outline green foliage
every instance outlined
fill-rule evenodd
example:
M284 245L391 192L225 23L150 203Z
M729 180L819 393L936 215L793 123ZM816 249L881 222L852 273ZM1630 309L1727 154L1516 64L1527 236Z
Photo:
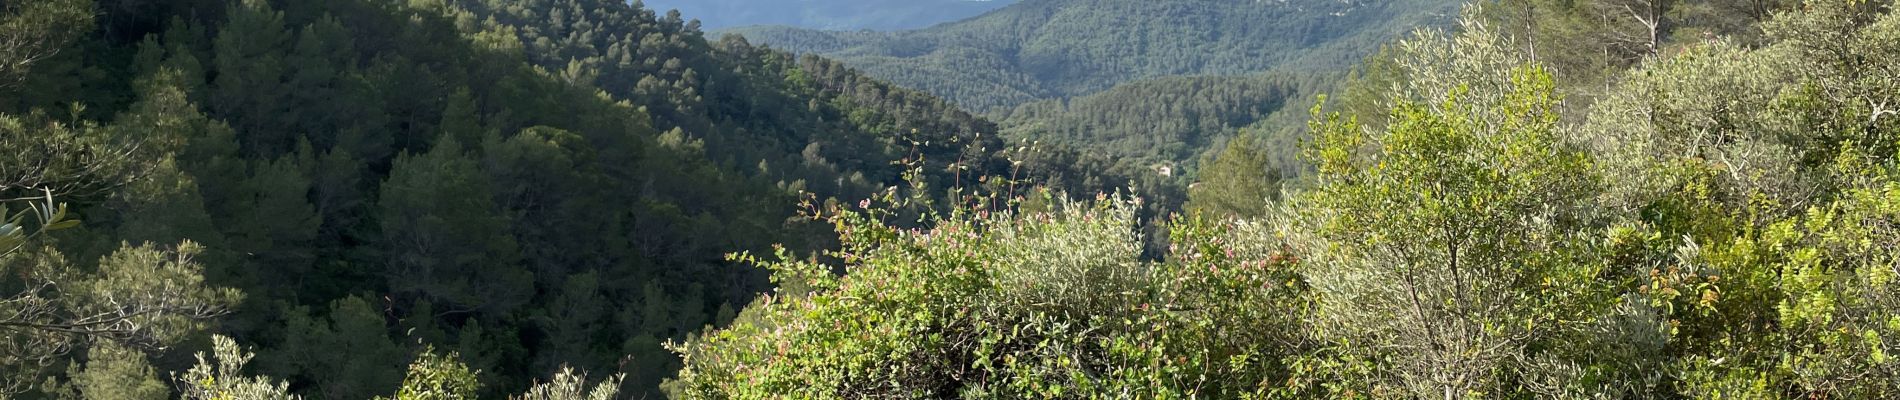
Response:
M1351 65L1377 46L1452 9L1446 2L1400 1L1363 3L1311 1L1263 2L1244 0L1198 1L1040 0L1021 2L975 18L919 30L882 33L860 32L814 32L778 27L737 29L729 33L799 52L812 52L838 58L877 77L941 96L978 112L1000 112L1035 100L1071 98L1101 91L1122 83L1171 75L1238 75L1272 70L1323 71Z
M265 353L269 357L261 362L269 371L286 371L281 375L314 385L310 393L327 398L367 399L377 394L387 393L397 386L402 376L400 367L409 356L408 352L389 339L383 316L373 303L357 297L348 297L329 304L327 315L313 316L305 309L292 310L287 318L281 350ZM332 349L350 349L344 353Z
M693 1L667 0L643 1L645 5L655 10L677 10L683 17L702 23L702 29L712 30L755 25L781 25L822 30L892 30L915 29L971 17L1011 4L1016 0L987 0L983 1L949 0L916 1L912 0L806 0L786 2L775 1L727 0Z
M294 400L299 398L288 393L288 384L269 379L244 376L243 369L255 355L240 348L233 339L222 336L213 336L213 351L208 358L205 353L197 353L198 364L179 377L182 388L181 398L192 400Z
M1384 131L1366 131L1350 121L1315 115L1315 145L1307 154L1320 166L1313 191L1291 204L1310 224L1295 242L1321 298L1322 326L1342 343L1348 355L1377 361L1369 392L1377 396L1483 396L1509 393L1520 363L1536 359L1532 349L1558 340L1563 327L1584 321L1607 300L1595 283L1602 268L1585 233L1593 215L1590 204L1596 185L1587 156L1561 142L1550 75L1534 67L1520 67L1511 73L1506 92L1493 103L1477 103L1456 91L1434 105L1399 104ZM1473 86L1498 84L1473 81Z
M1211 217L1228 216L1247 218L1257 218L1267 215L1269 203L1281 193L1280 182L1283 176L1279 165L1270 157L1261 140L1252 135L1243 135L1229 142L1223 150L1206 161L1200 173L1200 181L1189 188L1189 200L1185 208L1187 212L1204 214Z
M476 376L467 366L459 362L456 354L438 355L431 349L425 349L410 366L401 386L389 400L452 400L475 399L480 386Z
M1800 5L1801 1L1783 0L1712 1L1682 0L1596 0L1580 1L1507 0L1479 2L1482 16L1500 31L1517 39L1514 44L1529 58L1548 66L1566 86L1577 88L1580 95L1595 95L1620 72L1649 58L1660 57L1674 48L1718 39L1750 44L1760 43L1764 39L1759 25L1777 13Z
M1047 142L1105 154L1117 162L1109 169L1130 171L1135 176L1158 175L1157 166L1171 167L1163 180L1194 176L1202 153L1217 150L1221 141L1235 137L1242 128L1260 126L1260 134L1280 134L1277 127L1295 125L1294 118L1272 118L1299 108L1286 106L1304 103L1332 77L1323 75L1264 74L1244 76L1214 77L1172 77L1144 80L1118 85L1099 93L1069 99L1043 100L1017 106L1003 118L1004 134L1014 138ZM1282 151L1291 165L1293 149L1264 149Z
M624 377L617 375L601 381L589 390L586 384L587 380L585 374L580 373L564 368L547 382L538 384L519 396L510 397L519 400L613 400L618 393L617 388Z
M287 28L282 11L273 10L268 1L248 0L232 4L225 12L227 18L213 43L213 54L208 64L217 74L211 85L209 105L225 114L234 128L247 133L240 142L248 152L270 155L280 154L290 149L288 124L277 122L290 114L283 99L289 92L282 84L288 67L285 56L292 43L292 32Z
M158 376L144 354L138 350L109 342L98 342L87 350L87 360L82 371L72 374L74 383L82 397L89 400L161 400L169 398L170 389Z
M404 155L395 160L388 180L383 183L380 215L389 267L387 281L396 293L419 297L455 310L488 310L504 312L526 300L530 278L518 265L518 244L507 230L509 221L499 213L492 196L492 184L478 168L477 163L452 139L443 139L428 153L417 156Z
M95 263L73 262L49 238L77 230L82 224L68 200L97 201L141 180L143 174L162 176L171 171L166 159L153 160L143 147L164 147L164 138L145 138L87 122L56 120L37 110L23 116L0 114L0 196L0 302L0 330L5 332L0 348L0 398L33 390L58 391L57 380L40 381L47 373L55 373L76 348L92 348L87 369L71 369L80 390L99 398L146 398L165 395L164 388L138 382L151 374L139 350L159 349L179 343L203 328L205 319L224 314L240 297L236 291L206 286L203 266L194 258L204 250L189 240L171 250L141 242L100 244L106 254ZM28 2L8 4L6 11L42 13L37 15L7 15L0 37L8 51L45 52L7 61L6 69L21 68L58 49L32 46L56 46L65 39L19 36L50 33L24 31L30 29L78 29L43 24L78 23L56 20L68 17L60 7L90 8L88 4L73 2ZM176 237L163 239L177 244Z
M56 55L66 43L83 34L84 27L91 23L93 16L90 2L85 0L22 0L0 5L0 94L20 85L28 76L37 62Z
M49 200L53 197L87 196L97 197L127 183L143 170L145 160L137 150L140 143L87 122L60 121L42 112L35 112L24 115L0 115L0 180L0 191L9 204L32 198Z
M1900 312L1895 311L1896 300L1900 300L1900 286L1896 286L1893 251L1877 243L1892 243L1898 239L1890 228L1899 215L1900 187L1892 183L1883 183L1848 191L1842 199L1825 208L1816 207L1800 218L1772 225L1764 230L1762 244L1776 250L1766 262L1781 268L1781 303L1774 305L1788 351L1781 360L1791 383L1807 392L1858 398L1879 398L1900 395L1900 370L1889 356L1900 347L1892 338L1900 332ZM1869 171L1884 177L1887 173Z
M1699 44L1660 38L1640 44L1642 63L1628 73L1591 75L1528 52L1516 27L1488 25L1499 16L1473 10L1456 32L1426 31L1393 46L1349 88L1348 116L1314 111L1307 157L1317 169L1308 181L1286 187L1287 198L1267 202L1264 176L1233 173L1216 157L1202 177L1232 176L1223 190L1258 196L1264 216L1231 224L1256 230L1223 230L1191 218L1171 221L1170 248L1155 261L1132 257L1128 229L1095 226L1129 206L1112 200L1092 208L1060 203L1050 213L964 211L921 230L890 227L885 209L830 213L846 239L843 251L801 261L782 254L772 267L782 290L755 303L731 326L678 346L688 366L667 388L683 398L758 398L785 392L807 397L1170 397L1183 391L1208 397L1879 398L1895 396L1895 257L1890 250L1900 188L1892 183L1894 70L1867 63L1892 58L1895 17L1886 2L1816 2L1764 21L1762 37L1717 38ZM1169 292L1166 273L1233 271L1234 254L1269 254L1271 279L1286 286L1250 284ZM1696 2L1629 2L1668 11L1669 26L1717 26L1760 16L1694 14L1734 7ZM1125 308L1127 304L1167 304L1165 293L1209 294L1209 315L1197 307ZM1234 166L1266 164L1237 145L1223 154ZM1580 84L1605 87L1576 105L1561 99ZM1196 362L1209 354L1247 356L1220 369ZM1224 341L1182 343L1169 340L1196 336L1205 325ZM1613 70L1636 60L1590 60ZM1217 192L1193 191L1197 209ZM1024 201L1022 210L1048 210L1045 205Z
M67 218L67 207L63 204L55 203L50 191L42 198L26 198L13 203L24 204L26 209L16 212L10 212L7 208L8 204L0 204L0 218L5 218L4 222L0 222L0 256L11 256L30 243L31 239L47 232L70 228L77 225L79 221ZM36 225L29 229L29 224Z
M1304 287L1259 226L1196 222L1177 227L1178 258L1167 262L1142 261L1131 199L1101 199L1096 206L1058 201L1050 212L1020 214L976 209L959 212L923 230L892 227L882 222L894 214L885 208L841 209L827 217L840 227L844 248L833 254L842 266L801 261L782 251L774 262L738 255L772 269L783 290L754 304L733 326L675 347L690 366L666 386L674 398L723 398L896 396L905 397L1238 397L1274 393L1254 384L1286 380L1284 359L1300 351L1299 314L1286 312L1305 307Z
M781 243L811 251L836 240L827 229L793 217L801 195L841 204L871 196L916 168L941 200L1050 182L1124 186L1124 179L1055 160L1004 156L998 127L933 97L873 80L834 62L755 47L740 40L708 42L693 23L618 1L380 1L100 0L97 4L61 1L7 2L6 24L31 23L44 38L25 82L0 96L0 199L4 199L5 288L19 288L17 298L85 306L72 285L102 273L92 262L118 250L164 252L150 243L191 243L193 280L169 275L146 282L179 284L171 294L212 303L181 315L194 321L227 313L216 329L264 355L257 364L300 396L349 399L391 393L413 339L460 351L490 398L518 391L559 366L628 373L610 388L648 396L680 363L660 345L728 319L766 283L765 274L736 268L720 254ZM85 335L7 335L32 363L6 361L5 393L64 391L82 360L70 350L93 347ZM179 360L200 326L135 344L156 360ZM148 256L133 261L170 266ZM139 328L172 330L169 322Z
M31 388L39 374L82 343L106 341L159 349L179 342L203 329L205 320L222 314L241 297L235 290L211 288L204 284L203 267L192 258L204 250L188 240L174 249L162 249L149 244L137 246L126 245L93 265L75 265L54 249L41 247L0 258L0 266L10 271L4 281L9 289L4 305L0 305L0 329L7 332L6 339L0 342L0 368L7 370L7 378L0 381L0 388L11 394Z
M1900 54L1887 39L1900 32L1894 17L1872 17L1869 12L1845 3L1825 3L1803 12L1789 13L1764 25L1772 44L1751 48L1728 40L1689 48L1673 57L1652 62L1636 70L1592 110L1586 127L1621 173L1665 177L1647 182L1659 185L1629 185L1631 197L1655 196L1683 179L1653 169L1689 158L1704 160L1719 173L1716 188L1724 201L1738 207L1751 202L1767 202L1762 218L1786 216L1830 197L1837 187L1862 179L1858 176L1833 172L1840 151L1849 149L1877 164L1887 162L1893 153L1893 111L1886 110L1897 87L1892 73L1864 64L1864 60L1889 58Z
M1089 191L1133 189L1158 210L1178 210L1199 171L1198 162L1248 127L1271 138L1273 156L1287 175L1301 172L1295 159L1304 113L1296 106L1341 78L1335 72L1416 26L1438 24L1453 8L1449 2L1408 2L1039 0L1021 2L978 17L920 30L896 32L821 32L781 27L740 28L728 33L779 47L836 58L871 75L941 96L958 105L996 117L1009 139L1035 141L1045 150L1072 154L1084 173L1126 177L1127 184L1096 186L1085 175L1080 185L1056 185L1066 189Z
M288 393L288 385L267 377L245 376L242 371L253 355L239 348L233 340L222 336L213 336L215 351L209 360L202 352L198 356L198 364L179 379L185 387L184 398L195 400L279 399L292 400L300 398ZM400 386L394 389L394 395L373 397L380 400L449 400L477 398L482 386L476 374L460 361L457 353L438 354L433 347L425 346L409 365ZM507 398L527 400L606 400L615 398L620 377L616 376L602 381L591 390L587 390L585 374L564 368L548 382L536 385L523 394Z
M1288 164L1287 100L1328 88L1328 75L1246 75L1266 68L1337 65L1441 3L1028 1L984 17L917 32L800 34L812 47L953 84L921 87L1010 115L1000 127L929 95L879 82L841 63L759 47L735 36L711 42L685 18L611 0L66 1L9 1L0 16L0 50L22 82L0 92L0 397L156 398L171 395L154 377L175 376L183 398L466 398L599 399L667 393L680 398L856 397L1221 398L1549 397L1562 398L1880 398L1897 396L1894 253L1900 127L1900 21L1886 1L1815 2L1775 14L1779 1L1511 1L1468 11L1462 24L1389 45L1346 86L1339 114L1311 113L1307 166ZM198 367L174 374L175 362L216 328ZM1166 218L1197 174L1189 216ZM239 340L265 354L252 378ZM1132 14L1133 34L1095 34ZM1140 192L1072 201L1063 193ZM1312 53L1254 53L1320 46Z

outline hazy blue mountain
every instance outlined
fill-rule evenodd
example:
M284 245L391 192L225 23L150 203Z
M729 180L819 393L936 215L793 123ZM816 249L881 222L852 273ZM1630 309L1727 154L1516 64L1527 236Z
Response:
M916 29L967 18L1016 2L1016 0L646 0L645 5L657 10L679 10L687 18L700 20L703 28L710 31L734 27L760 25L776 25L825 30L893 30Z

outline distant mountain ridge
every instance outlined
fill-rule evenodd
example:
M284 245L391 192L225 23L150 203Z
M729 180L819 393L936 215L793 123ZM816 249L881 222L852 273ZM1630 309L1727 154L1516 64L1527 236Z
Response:
M643 0L646 7L663 12L676 9L686 16L700 20L704 29L714 30L745 26L774 25L827 30L876 30L883 31L916 29L975 16L1013 3L1018 0Z
M1337 71L1351 66L1382 44L1422 25L1444 22L1458 8L1455 2L1424 0L1357 1L1353 0L1026 0L980 16L919 30L894 32L824 31L786 27L749 27L727 31L752 41L795 52L819 54L846 62L870 75L942 96L972 111L994 114L1036 100L1086 95L1140 79L1180 75L1231 75L1270 71Z

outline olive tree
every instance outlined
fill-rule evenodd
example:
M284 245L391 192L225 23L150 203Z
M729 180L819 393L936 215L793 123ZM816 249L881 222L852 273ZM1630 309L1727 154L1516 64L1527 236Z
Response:
M1348 358L1370 365L1364 391L1375 397L1399 396L1452 398L1525 394L1538 353L1613 305L1615 296L1595 278L1603 273L1596 238L1600 215L1593 202L1600 186L1586 153L1569 141L1558 119L1559 100L1549 72L1519 56L1508 41L1468 18L1461 32L1449 35L1429 31L1399 45L1398 63L1407 77L1395 87L1386 126L1368 129L1347 116L1314 114L1314 142L1305 154L1319 166L1313 189L1293 199L1287 208L1297 221L1286 232L1320 301L1316 325Z

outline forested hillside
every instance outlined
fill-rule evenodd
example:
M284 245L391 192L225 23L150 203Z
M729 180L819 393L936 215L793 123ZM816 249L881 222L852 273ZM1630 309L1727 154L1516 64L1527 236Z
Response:
M1081 96L1140 79L1176 75L1237 75L1275 70L1302 71L1331 71L1347 68L1380 45L1416 27L1445 18L1456 9L1452 2L1419 0L1375 1L1294 0L1265 2L1249 0L1025 0L977 18L914 31L892 32L824 32L774 27L740 29L730 32L777 48L832 57L893 83L939 95L969 110L985 113L1003 111L1034 100Z
M1897 399L1900 395L1900 91L1900 17L1892 1L1484 0L1466 5L1451 23L1388 36L1436 17L1437 2L1029 0L979 19L902 33L792 31L806 48L903 64L969 95L996 95L982 118L935 96L883 82L832 59L777 51L735 35L712 40L685 16L616 0L12 0L0 5L0 399L210 399L1249 398L1436 398Z
M1149 177L1161 183L1142 193L1181 192L1199 175L1199 162L1244 133L1254 142L1288 144L1298 141L1305 105L1326 88L1339 86L1345 71L1389 41L1417 27L1444 24L1457 7L1445 1L1242 1L1028 0L973 19L915 31L897 32L822 31L781 27L742 28L727 32L776 47L835 58L877 77L934 94L1000 121L1007 136L1040 141L1111 159L1118 174ZM1292 146L1277 145L1262 150L1290 162Z
M662 345L729 321L768 282L764 274L725 260L728 251L825 248L836 239L829 226L798 219L798 204L851 204L907 182L926 183L946 206L974 194L1042 184L1118 187L1126 180L1088 171L1052 152L1008 151L995 126L926 95L872 80L831 61L761 49L737 39L712 42L683 18L611 0L322 1L214 0L29 0L6 2L0 24L0 170L0 271L0 397L164 398L264 398L266 391L345 400L433 390L495 398L552 378L571 387L582 373L553 375L571 366L627 396L649 396L680 364Z
M1290 130L1304 121L1304 109L1326 88L1335 86L1340 77L1317 74L1259 74L1246 76L1213 76L1157 78L1119 85L1102 92L1077 98L1043 100L1025 104L1000 117L1005 135L1015 138L1070 144L1103 154L1116 162L1111 168L1130 176L1155 175L1180 187L1193 181L1203 155L1246 132L1247 140L1298 140L1298 131ZM1295 165L1296 142L1285 142L1269 150L1287 166Z
M774 25L823 30L876 30L883 31L917 29L970 17L1011 4L1017 0L642 0L646 7L663 12L676 9L702 23L702 29L713 30L747 26Z
M732 326L684 345L686 368L666 386L674 398L822 397L1029 398L1504 398L1874 399L1900 397L1900 269L1900 230L1900 107L1900 16L1887 1L1746 2L1752 7L1677 1L1511 1L1470 9L1455 29L1420 31L1374 58L1338 99L1312 107L1302 158L1313 172L1287 186L1259 173L1225 173L1218 196L1194 196L1193 213L1169 220L1166 255L1146 256L1131 229L1139 199L1108 196L1089 202L1040 201L936 215L931 230L890 226L892 203L830 212L845 241L836 257L742 256L772 271L782 286L742 313ZM1208 170L1226 171L1228 150ZM1594 52L1552 52L1555 44Z

